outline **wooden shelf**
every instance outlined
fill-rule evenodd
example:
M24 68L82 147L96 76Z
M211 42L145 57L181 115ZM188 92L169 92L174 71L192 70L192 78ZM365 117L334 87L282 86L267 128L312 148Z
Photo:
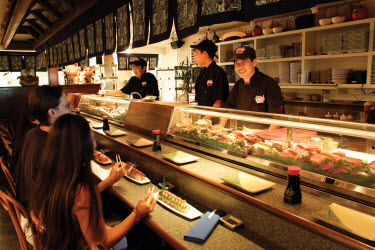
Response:
M100 77L101 80L105 80L114 79L118 79L118 77Z
M302 59L302 57L289 57L287 58L283 58L267 59L257 59L258 63L265 63L280 62L297 61L301 61Z
M355 57L368 57L369 53L370 52L360 52L356 53L355 52L351 53L336 54L328 55L321 55L307 56L303 57L307 60L311 60L328 59L342 58Z
M279 85L281 89L323 89L331 90L333 89L337 89L337 85L335 84L281 84L283 83L279 84Z

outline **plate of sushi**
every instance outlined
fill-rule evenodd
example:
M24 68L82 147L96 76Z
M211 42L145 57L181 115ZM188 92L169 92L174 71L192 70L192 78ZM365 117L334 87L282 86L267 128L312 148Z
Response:
M125 164L126 174L125 172L125 177L139 184L145 184L150 182L150 181L145 175L145 174L140 171L133 166L129 164Z
M111 164L112 162L112 160L108 157L107 156L100 152L95 150L94 153L94 157L95 161L99 162L97 163L106 164Z
M199 217L203 214L202 213L192 206L187 203L186 200L184 200L170 192L166 190L161 190L158 192L154 193L154 196L160 204L166 207L176 213L186 218L190 219L194 219Z

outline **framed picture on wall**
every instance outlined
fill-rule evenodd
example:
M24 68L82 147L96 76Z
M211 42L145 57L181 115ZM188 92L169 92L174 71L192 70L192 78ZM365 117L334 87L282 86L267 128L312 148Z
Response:
M158 60L158 58L154 57L150 57L148 62L149 66L149 70L155 70L158 65L157 66Z
M118 69L121 70L128 70L128 58L124 56L119 56L118 59Z

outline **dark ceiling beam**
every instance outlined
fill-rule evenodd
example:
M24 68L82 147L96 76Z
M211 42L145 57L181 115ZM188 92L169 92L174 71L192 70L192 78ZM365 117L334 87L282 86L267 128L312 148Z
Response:
M27 19L26 22L32 27L41 35L43 35L45 31L42 26L41 26L33 19Z
M27 41L30 45L34 45L32 44L36 41L33 39L28 39Z
M69 12L73 12L74 11L74 7L73 3L69 0L59 0L61 3L62 4L67 8Z
M33 16L43 24L46 28L46 29L51 30L52 28L52 22L39 11L34 10L30 12Z
M40 4L43 9L49 13L55 20L58 20L62 18L62 14L49 2L46 0L36 0L36 2Z
M28 42L24 42L12 41L9 45L7 49L8 50L33 50L32 45L31 46Z
M29 34L24 28L23 26L20 26L17 30L16 34Z
M1 46L3 49L7 49L20 24L25 15L28 10L30 4L31 4L32 0L23 0L21 1L17 1L14 8L11 19L10 19L8 27L2 41L1 42Z
M100 2L102 1L100 0L92 0L88 1L82 1L74 8L74 12L67 16L65 16L60 20L59 20L53 24L53 27L51 31L45 32L46 33L37 40L34 44L34 49L38 47L47 41L56 34L81 15L93 7Z
M34 30L35 29L29 26L24 26L24 29L27 30L25 31L36 39L38 39L39 35L39 33Z

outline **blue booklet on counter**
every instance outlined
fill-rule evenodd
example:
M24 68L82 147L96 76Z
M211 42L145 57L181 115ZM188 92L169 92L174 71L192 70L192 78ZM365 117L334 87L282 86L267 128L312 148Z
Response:
M218 222L220 218L220 217L225 215L224 211L220 210L218 210L213 214L213 216L211 211L207 211L195 225L184 235L184 239L187 240L202 243L206 240Z

